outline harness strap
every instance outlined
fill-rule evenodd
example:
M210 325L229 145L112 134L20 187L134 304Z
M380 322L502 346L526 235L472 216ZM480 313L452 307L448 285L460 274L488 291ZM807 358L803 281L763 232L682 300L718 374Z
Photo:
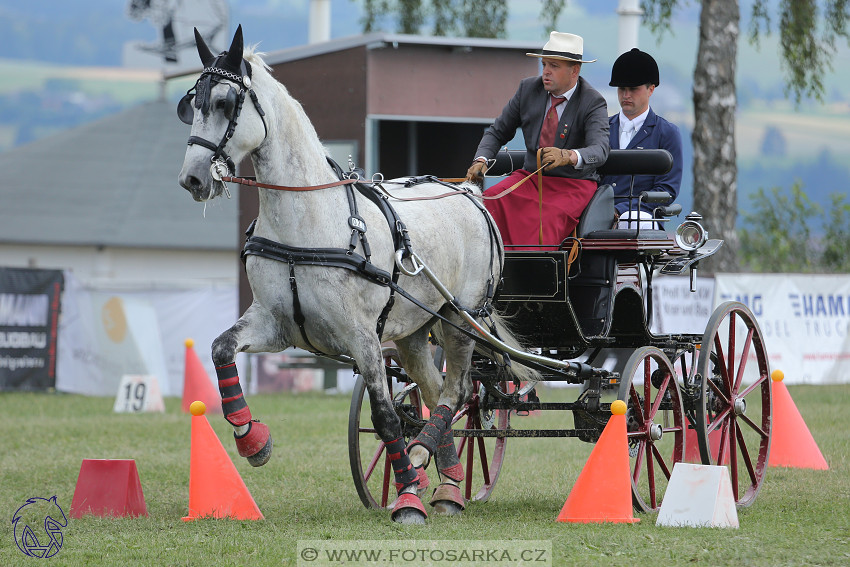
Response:
M290 283L290 288L293 295L293 317L300 330L303 339L311 352L315 354L321 352L313 346L306 332L305 324L306 319L301 308L294 268L295 262L290 258L288 263L290 275L289 279Z

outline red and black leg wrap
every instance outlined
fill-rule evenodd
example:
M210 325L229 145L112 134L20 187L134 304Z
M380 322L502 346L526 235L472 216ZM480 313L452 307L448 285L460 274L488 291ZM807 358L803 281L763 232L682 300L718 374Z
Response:
M395 482L400 491L416 482L418 478L418 473L411 463L406 450L403 437L400 437L386 444L386 450L394 472Z
M222 407L225 418L228 422L235 426L241 426L250 422L252 418L251 413L244 398L241 386L239 382L238 372L235 363L226 365L215 368L218 380L219 389L222 400Z
M408 446L421 445L427 449L430 455L434 455L437 451L440 439L445 431L450 428L454 413L446 405L439 405L432 413L430 418L417 436Z
M458 458L453 438L452 428L448 428L441 437L435 456L436 463L439 474L456 482L461 482L464 478L464 469Z

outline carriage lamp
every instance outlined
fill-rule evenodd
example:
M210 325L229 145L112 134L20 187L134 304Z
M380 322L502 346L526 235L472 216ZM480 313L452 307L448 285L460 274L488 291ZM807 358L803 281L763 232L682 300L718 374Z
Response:
M707 239L707 232L699 222L702 218L697 212L692 212L686 216L686 220L676 229L675 240L678 246L682 249L688 251L693 251L703 246Z

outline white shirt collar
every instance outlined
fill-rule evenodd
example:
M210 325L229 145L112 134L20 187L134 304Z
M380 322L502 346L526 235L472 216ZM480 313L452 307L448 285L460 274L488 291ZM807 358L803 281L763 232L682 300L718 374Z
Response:
M577 81L576 84L570 89L564 93L560 95L553 95L551 96L560 97L565 97L568 102L574 93L577 87L578 83Z
M624 114L621 109L619 113L619 120L620 130L623 131L630 122L633 126L636 133L640 129L648 116L649 108L648 106L646 111L639 115L633 120L629 120Z

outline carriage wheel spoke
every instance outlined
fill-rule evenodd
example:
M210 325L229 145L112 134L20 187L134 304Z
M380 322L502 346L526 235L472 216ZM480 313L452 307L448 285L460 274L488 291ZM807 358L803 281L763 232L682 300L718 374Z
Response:
M728 436L729 418L717 420L712 424L720 424L720 443L717 454L717 463L724 463L728 457Z
M390 478L391 470L391 463L388 454L385 458L384 476L384 480L382 489L381 506L385 508L388 506L389 498L389 488L391 484Z
M739 399L745 397L754 391L756 388L761 386L768 378L766 374L761 374L757 380L738 395Z
M736 346L736 313L730 313L728 343L726 373L724 377L724 382L731 393L732 390L732 378L734 374Z
M641 439L638 443L637 447L637 451L636 458L633 471L633 478L636 484L640 478L644 460L644 447L647 443L645 439Z
M723 401L724 405L730 405L730 401L729 396L724 393L714 381L709 379L707 383L711 389L713 393L719 397Z
M747 470L751 483L754 484L757 482L757 477L750 455L750 451L747 445L740 427L736 427L736 434L741 455Z
M656 461L660 467L665 477L669 480L671 473L670 468L667 464L664 457L653 443L652 447L652 451Z
M652 421L657 413L660 406L664 398L664 394L667 390L669 384L670 376L671 375L667 374L664 381L662 385L659 389L655 400L652 406L649 410L648 416L648 421Z
M729 440L729 454L730 471L735 501L739 500L739 472L738 465L737 442L738 430L734 419L729 420L729 432L728 436Z
M641 411L641 402L636 390L633 386L629 393L631 399L632 407L637 411L634 411L634 416L637 420L640 428L643 428L645 424L645 419L642 411Z
M655 469L652 455L654 447L652 443L646 441L645 448L645 457L647 465L647 480L650 496L650 505L653 509L657 507L656 485L655 480Z
M385 443L381 442L373 457L368 466L366 471L364 471L364 480L368 482L380 458L383 453L385 448Z
M706 427L706 434L709 434L713 432L721 426L725 429L725 421L728 419L731 412L731 407L727 405L724 410L713 419Z
M750 328L748 332L742 352L736 377L733 391L737 392L740 389L743 377L748 361L748 355L751 349L754 332L754 328Z
M730 380L728 377L727 360L724 353L724 347L723 347L720 335L719 334L714 337L714 342L716 357L716 370L718 370L724 383L728 386L730 384Z

